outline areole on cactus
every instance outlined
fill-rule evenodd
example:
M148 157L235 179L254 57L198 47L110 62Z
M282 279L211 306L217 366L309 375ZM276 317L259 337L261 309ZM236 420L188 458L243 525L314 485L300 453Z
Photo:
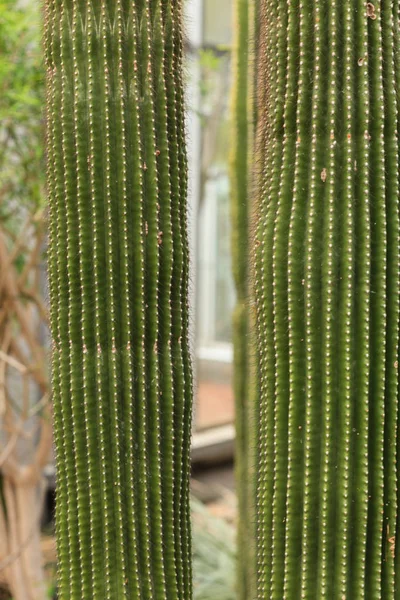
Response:
M266 49L259 54L258 73L266 73L267 103L258 107L259 129L264 146L262 181L257 190L258 213L254 245L256 268L255 285L261 380L257 453L257 510L258 598L275 600L300 598L317 599L397 598L400 593L400 566L396 543L399 532L397 471L398 443L399 259L399 145L400 71L398 5L396 1L366 3L362 0L294 0L288 1L264 0L259 42Z
M190 599L192 592L188 485L192 382L188 342L188 252L186 218L187 177L182 72L182 8L180 0L45 0L45 41L47 76L47 122L48 182L50 213L50 242L49 263L53 349L54 427L57 456L57 506L56 511L60 598Z

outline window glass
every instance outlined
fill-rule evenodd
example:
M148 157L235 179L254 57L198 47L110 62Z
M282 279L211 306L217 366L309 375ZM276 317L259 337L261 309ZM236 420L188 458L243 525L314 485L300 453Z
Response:
M207 46L218 46L220 45L231 46L232 42L232 0L204 0L204 44Z
M231 96L231 72L232 0L205 1L203 5L204 15L203 47L199 52L200 89L198 113L201 125L201 153L198 197L196 282L197 293L196 306L196 340L198 395L196 417L196 428L201 429L231 423L234 417L234 403L232 387L232 313L235 303L235 295L231 265L231 239L229 165L231 145L229 119Z

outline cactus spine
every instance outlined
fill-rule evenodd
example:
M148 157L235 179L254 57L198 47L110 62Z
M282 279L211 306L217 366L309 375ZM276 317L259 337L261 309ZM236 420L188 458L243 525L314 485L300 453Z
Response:
M259 40L258 73L266 73L265 88L267 92L258 108L258 130L263 141L263 175L257 189L257 219L254 244L258 342L261 378L261 395L258 419L257 468L257 514L258 598L263 599L397 598L400 593L400 566L396 543L399 532L397 479L398 431L399 271L399 151L398 140L400 88L398 1L381 2L312 0L263 1Z
M188 343L188 259L186 217L187 186L182 73L182 9L180 0L98 0L45 0L45 41L47 76L47 134L50 235L49 268L53 346L54 429L57 454L57 507L56 511L60 598L188 599L192 597L188 487L191 419L191 370Z

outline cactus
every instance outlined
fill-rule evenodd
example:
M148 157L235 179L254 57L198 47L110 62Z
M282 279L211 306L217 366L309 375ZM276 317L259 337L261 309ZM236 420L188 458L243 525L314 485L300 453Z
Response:
M253 108L257 107L253 100L253 78L254 74L253 47L257 11L256 0L236 0L234 26L235 33L232 104L231 112L233 139L231 166L232 259L237 301L233 316L235 423L236 429L235 452L235 465L239 515L237 541L238 554L237 575L238 599L245 600L254 597L255 589L254 554L255 542L254 512L255 504L254 464L254 408L256 404L257 386L252 312L248 302L249 295L250 267L248 258L249 244L249 224L251 215L252 163L252 150L254 135Z
M249 333L247 298L248 272L247 250L248 238L248 172L247 165L242 162L247 156L249 131L248 116L248 90L249 6L247 0L237 0L236 5L236 19L235 84L233 90L233 98L232 114L235 137L231 164L232 257L233 270L237 299L233 317L234 367L235 418L236 431L235 454L236 476L238 488L238 504L239 516L237 545L239 554L238 575L239 598L247 598L248 576L247 570L250 563L248 555L249 517L249 499L250 473L248 444L249 424L251 416L248 405L249 381L248 331Z
M57 491L56 520L59 572L59 597L67 599L188 599L192 597L188 483L192 385L188 340L188 253L186 219L187 173L186 165L182 70L182 6L180 0L46 0L44 38L47 74L47 139L50 236L49 269L53 350L54 430L57 455Z
M397 471L398 433L399 270L399 156L398 131L400 100L400 43L397 1L331 0L264 0L260 32L258 73L266 74L267 99L257 112L264 145L263 177L257 191L257 220L254 239L255 287L261 379L257 451L257 524L258 594L259 599L392 599L400 597L400 581Z

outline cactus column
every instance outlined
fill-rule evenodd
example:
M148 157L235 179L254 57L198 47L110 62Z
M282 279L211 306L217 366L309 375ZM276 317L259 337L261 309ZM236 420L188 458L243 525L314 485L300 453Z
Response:
M263 23L259 35L259 73L265 73L266 100L258 109L260 139L264 140L263 176L257 191L257 218L254 247L256 269L255 286L261 381L257 453L258 598L263 599L395 599L400 595L400 569L397 468L398 447L399 249L399 173L400 43L397 1L332 0L263 0Z
M188 487L191 416L191 370L188 343L188 260L186 218L187 185L182 77L182 8L180 0L45 0L45 43L47 74L47 134L50 241L49 264L53 350L54 425L57 456L57 507L56 512L60 599L191 599L191 560Z
M232 105L232 118L233 140L231 162L231 180L232 246L233 270L237 299L233 317L235 418L236 431L235 452L235 464L239 515L237 540L238 554L237 584L238 598L242 600L254 599L255 591L254 547L255 543L255 515L254 450L255 443L254 430L254 409L258 402L257 367L254 330L254 315L253 306L248 303L250 278L249 244L252 203L253 175L255 171L253 145L255 120L253 111L256 107L253 86L255 77L253 44L256 42L254 33L259 23L259 0L236 0L234 26L235 36Z

